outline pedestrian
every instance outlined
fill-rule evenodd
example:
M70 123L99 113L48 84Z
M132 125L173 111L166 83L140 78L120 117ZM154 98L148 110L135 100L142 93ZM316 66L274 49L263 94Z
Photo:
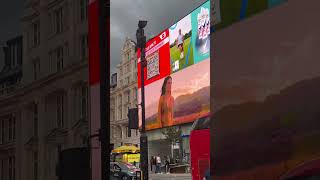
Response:
M150 163L149 161L150 167L151 173L152 171L152 160L153 156L150 157Z
M134 161L133 164L136 168L136 161Z
M210 178L210 169L207 169L205 173L205 177L204 175L203 180L209 180Z
M154 172L152 171L156 169L152 167L155 165L154 160L155 162L155 157L153 156L151 156L150 163L151 172Z
M161 159L159 153L158 156L156 158L156 172L157 174L161 173Z
M169 161L169 157L167 157L165 161L165 170L166 174L169 174L170 173L170 169L169 164L170 166Z

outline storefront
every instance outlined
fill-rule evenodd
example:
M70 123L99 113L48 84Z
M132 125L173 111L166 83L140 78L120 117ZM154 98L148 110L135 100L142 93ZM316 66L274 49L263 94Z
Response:
M164 129L165 128L149 131L147 132L148 140L149 160L150 160L152 156L156 156L160 155L161 158L164 164L164 159L169 156L173 162L171 163L189 164L190 149L189 144L189 137L192 124L183 124L185 125L176 126L177 128L181 128L182 132L181 137L182 141L181 145L180 143L172 144L168 141L163 133Z

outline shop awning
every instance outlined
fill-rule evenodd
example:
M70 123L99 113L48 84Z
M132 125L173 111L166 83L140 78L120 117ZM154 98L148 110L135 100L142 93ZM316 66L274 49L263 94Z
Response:
M112 149L112 153L139 153L140 151L140 149L135 146L121 146L117 148L116 147L113 151Z

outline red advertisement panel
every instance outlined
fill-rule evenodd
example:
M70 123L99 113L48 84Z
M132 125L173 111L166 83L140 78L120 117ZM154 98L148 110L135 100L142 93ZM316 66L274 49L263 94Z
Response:
M147 63L147 67L144 70L144 74L145 86L146 86L151 83L169 75L170 73L170 57L169 36L169 30L165 30L155 37L147 42L145 51ZM141 82L140 78L141 64L140 54L141 54L140 50L139 48L137 53L138 59L138 88L141 88Z

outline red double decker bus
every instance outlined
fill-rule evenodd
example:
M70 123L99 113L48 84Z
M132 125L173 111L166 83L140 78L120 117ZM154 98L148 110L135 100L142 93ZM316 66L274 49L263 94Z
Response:
M209 179L210 173L210 116L206 116L208 117L201 118L194 122L191 132L190 137L190 145L191 159L191 163L192 179L195 180L204 180Z

